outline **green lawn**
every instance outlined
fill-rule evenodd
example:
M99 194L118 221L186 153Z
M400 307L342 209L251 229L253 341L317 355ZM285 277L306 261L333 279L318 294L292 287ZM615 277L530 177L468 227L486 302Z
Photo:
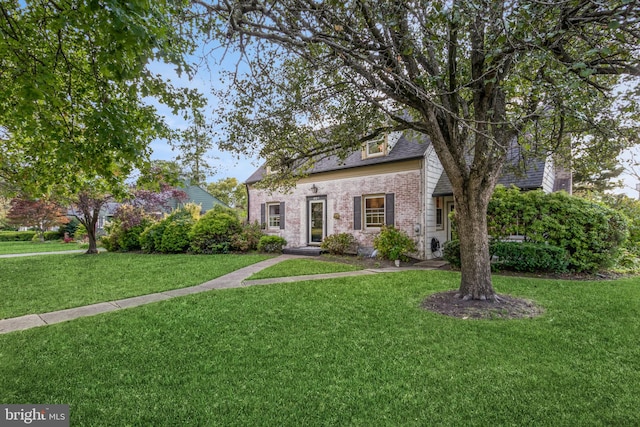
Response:
M0 242L0 255L5 254L15 254L44 252L59 251L76 250L81 249L81 244L77 243L63 243L59 241L47 241L45 242Z
M36 313L41 313L174 289L197 285L270 257L263 255L154 255L111 253L102 253L98 255L70 254L0 259L0 319Z
M605 282L573 282L495 277L498 291L533 299L547 310L540 318L517 320L460 320L420 310L420 302L431 293L456 287L458 274L439 271L414 271L397 273L214 291L40 328L0 336L0 403L40 402L70 404L72 426L132 425L141 426L219 425L306 426L423 426L427 425L466 426L529 426L637 425L640 415L640 284L637 278Z
M320 274L342 272L361 270L362 267L342 263L322 261L310 259L289 259L281 262L275 265L260 271L251 276L249 280L286 277L305 275Z

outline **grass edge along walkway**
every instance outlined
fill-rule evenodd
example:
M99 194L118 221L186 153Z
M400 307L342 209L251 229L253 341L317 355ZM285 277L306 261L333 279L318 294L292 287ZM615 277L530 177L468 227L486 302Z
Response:
M281 255L281 256L256 263L198 285L117 300L39 314L29 314L17 317L0 320L0 334L29 329L36 327L49 325L75 319L147 304L176 297L203 292L215 289L224 289L277 283L294 282L304 280L320 280L330 278L374 274L384 272L402 271L407 269L400 268L388 269L370 269L345 272L267 279L245 280L256 272L274 265L286 260L301 257L296 255Z

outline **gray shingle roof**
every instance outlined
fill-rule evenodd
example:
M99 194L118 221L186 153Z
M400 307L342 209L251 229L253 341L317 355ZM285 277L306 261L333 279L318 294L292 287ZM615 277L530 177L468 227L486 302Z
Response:
M526 160L524 171L516 172L518 163L521 159L519 146L514 146L510 151L509 155L501 176L497 183L507 187L514 185L523 190L529 190L541 188L543 183L545 164L545 159L530 158ZM453 195L452 185L447 175L443 172L436 186L432 195L434 197Z
M356 150L342 161L336 156L331 156L318 160L309 173L311 174L352 168L393 162L418 158L422 158L427 149L430 145L430 141L425 137L417 136L414 138L408 139L405 134L400 137L391 150L388 155L384 156L362 159L361 150ZM249 184L257 182L261 180L265 173L265 166L263 165L248 178L245 183Z

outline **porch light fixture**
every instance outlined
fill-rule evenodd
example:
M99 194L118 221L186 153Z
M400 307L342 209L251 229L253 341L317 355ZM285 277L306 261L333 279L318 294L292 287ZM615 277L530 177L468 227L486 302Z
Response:
M315 185L314 183L311 188L312 193L316 194L318 191L318 189Z

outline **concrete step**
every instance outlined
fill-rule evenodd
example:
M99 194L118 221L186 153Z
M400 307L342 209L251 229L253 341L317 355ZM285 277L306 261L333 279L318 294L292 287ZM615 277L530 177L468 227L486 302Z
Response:
M283 254L298 255L315 256L319 256L322 251L320 247L316 246L304 246L306 247L301 247L283 248Z

